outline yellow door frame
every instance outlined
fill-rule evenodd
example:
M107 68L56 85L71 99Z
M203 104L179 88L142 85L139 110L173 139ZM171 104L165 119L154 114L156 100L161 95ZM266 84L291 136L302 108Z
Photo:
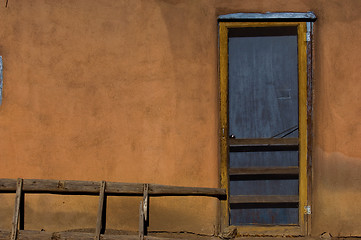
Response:
M229 176L228 172L229 166L228 123L228 31L230 28L267 27L297 27L298 39L298 65L299 99L299 224L282 226L278 225L274 226L237 226L238 232L242 235L307 235L307 226L310 219L306 216L307 212L306 209L308 205L308 171L307 122L307 105L308 101L307 76L307 29L306 22L219 22L219 63L220 85L220 133L221 139L220 141L221 147L220 179L221 187L226 189L228 197L229 195ZM220 218L222 229L229 225L229 217L230 213L229 200L221 202L221 218Z

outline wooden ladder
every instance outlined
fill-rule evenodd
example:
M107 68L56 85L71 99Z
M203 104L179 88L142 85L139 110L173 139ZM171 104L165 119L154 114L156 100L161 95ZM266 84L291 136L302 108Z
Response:
M65 235L76 238L76 236L82 235L82 239L93 239L97 240L104 239L108 239L104 234L105 228L106 196L143 196L139 209L139 236L134 238L134 236L126 239L143 239L147 238L147 229L149 225L149 200L150 196L204 196L215 197L223 201L226 200L226 190L218 188L183 187L153 184L131 183L109 182L103 181L99 182L91 181L57 180L24 179L0 179L0 193L16 193L15 200L15 204L10 238L4 236L4 239L17 240L20 232L26 234L24 230L24 193L31 193L65 194L69 195L73 194L84 195L99 195L99 200L96 224L95 232L93 235L84 233L64 233L62 237L59 232L56 236L53 234L47 234L43 232L34 234L25 239L68 239ZM0 239L3 239L4 234L0 235Z

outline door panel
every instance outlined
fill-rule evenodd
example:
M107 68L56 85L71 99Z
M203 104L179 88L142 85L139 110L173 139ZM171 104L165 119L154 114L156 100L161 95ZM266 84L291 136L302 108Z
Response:
M229 132L234 139L283 138L298 138L298 77L297 28L293 27L281 27L273 28L264 27L260 28L241 28L229 29L228 42L228 108ZM281 197L297 198L299 191L298 174L243 174L230 176L230 196L240 196L238 197L255 196L255 202L231 202L230 206L231 210L230 215L231 224L240 225L263 225L298 224L298 202L288 202ZM281 147L276 149L267 144L257 148L229 147L229 164L230 170L237 168L251 168L298 167L299 160L298 148ZM263 196L271 196L280 197L281 201L264 200Z
M229 155L230 161L230 168L254 167L279 167L298 166L298 151L272 151L266 152L268 151L258 152L235 152L232 148Z
M298 223L298 210L297 206L288 204L290 207L286 205L282 204L278 204L278 206L274 204L267 206L263 207L259 205L255 204L245 204L237 207L232 206L231 213L231 217L230 221L231 225L255 225L253 224L267 225L271 223L275 225L290 225Z
M229 132L239 138L270 138L276 136L284 136L286 133L278 135L288 129L298 128L298 86L297 47L297 37L296 30L292 31L287 28L281 37L279 33L276 36L272 35L275 28L261 28L256 31L254 30L247 35L247 29L230 29L229 38ZM284 137L298 137L298 130L294 132Z

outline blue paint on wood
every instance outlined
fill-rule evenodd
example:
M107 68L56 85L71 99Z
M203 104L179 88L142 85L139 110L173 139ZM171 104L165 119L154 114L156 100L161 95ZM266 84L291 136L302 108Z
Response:
M2 97L3 81L3 76L2 71L3 67L1 66L3 66L2 61L2 56L0 56L0 106L2 103Z
M299 163L298 162L298 151L271 151L265 152L267 151L259 152L234 152L231 148L230 153L230 168L237 168L266 167L297 167Z
M278 21L287 21L285 20L296 21L313 22L317 19L316 15L312 12L308 12L304 13L300 12L297 13L293 12L288 12L274 13L268 12L266 13L236 13L224 15L222 15L218 17L218 21L257 21L261 20Z
M235 208L231 209L231 225L270 225L270 223L277 225L281 225L298 224L298 210L297 206L293 207L276 206L274 207L267 207L248 205L245 206L239 209Z
M238 138L247 138L298 137L298 65L297 28L279 27L277 28L265 28L229 29L229 133ZM298 224L298 203L273 204L231 204L230 220L232 225L263 225ZM230 195L298 195L298 177L290 176L247 176L240 178L230 177ZM298 149L279 151L261 151L243 152L230 148L230 168L263 167L278 167L299 166Z
M231 29L229 35L229 133L235 135L236 138L271 138L278 135L288 129L298 126L298 69L297 46L297 37L296 32L288 29L276 28L270 28L268 29L258 29L253 33L248 33L252 30L236 29ZM293 133L286 136L287 138L294 137L298 137L298 131L294 131ZM274 32L278 34L275 37Z
M265 180L260 177L256 176L250 177L245 176L239 180L233 180L231 177L230 186L230 190L233 196L234 195L276 195L298 195L298 179L277 179ZM269 176L270 179L275 176ZM268 176L263 177L267 178Z

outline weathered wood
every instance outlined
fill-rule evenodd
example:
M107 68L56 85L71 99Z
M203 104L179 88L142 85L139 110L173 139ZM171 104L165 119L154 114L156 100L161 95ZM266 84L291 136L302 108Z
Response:
M4 231L0 230L0 240L9 240L11 237L11 232L9 231Z
M96 228L95 235L95 239L98 240L100 239L100 235L102 228L103 213L104 199L104 195L105 191L106 183L105 181L102 181L101 184L99 196L99 201L97 217Z
M229 200L230 204L252 203L298 203L299 199L300 198L296 195L238 195L234 196L230 196Z
M170 186L153 184L149 184L149 195L154 196L172 196L176 195L183 196L189 195L196 196L211 196L215 197L224 198L226 195L226 190L224 189L218 188L214 188L192 187L186 187Z
M231 176L250 175L298 175L299 171L298 167L282 167L274 168L276 167L265 168L259 167L255 168L251 167L253 168L230 168L229 171L229 175Z
M298 146L299 142L298 138L265 138L245 139L235 139L231 138L230 140L229 138L229 146L232 147L255 147L276 146L286 146L293 147Z
M148 222L148 214L149 208L148 210L149 200L149 184L144 184L143 197L143 207L144 217L144 221Z
M228 46L228 29L227 24L223 23L219 23L219 65L220 87L220 129L220 155L221 159L220 166L220 178L221 188L226 189L227 197L229 194L229 177L228 173L229 163L228 138L229 125L228 112ZM222 232L229 224L229 213L230 215L229 202L227 201L222 201L220 204L220 209L218 223L218 232Z
M89 193L98 194L100 188L98 182L84 181L66 181L68 180L62 181L54 180L32 179L23 179L23 192L32 193L65 193L63 192L72 193ZM8 191L13 192L14 190L14 179L0 179L0 191L4 192Z
M12 225L11 240L16 240L17 238L19 221L20 209L20 203L22 191L23 181L24 180L19 178L18 180L17 178L17 187L16 191L15 204L13 218Z
M313 153L312 155L313 145L313 80L312 82L313 76L313 23L307 23L306 30L310 32L310 41L307 42L307 51L306 49L307 55L307 205L312 206L312 164L312 159ZM305 224L306 233L309 237L313 229L311 224L312 218L310 213L305 216Z
M16 192L17 184L17 180L15 179L0 179L0 191L3 192Z
M299 223L302 230L302 234L306 234L306 229L307 225L304 212L304 208L307 204L308 198L307 181L308 183L307 174L307 165L308 155L307 148L308 144L307 135L307 35L307 30L306 23L301 23L298 27L298 42L299 82L299 148L299 166L300 170L299 177Z
M80 181L66 180L62 181L56 180L28 179L24 179L23 184L23 192L28 193L43 193L66 194L98 195L100 190L99 182L91 181ZM185 196L189 195L196 196L209 196L223 198L227 195L225 189L215 188L189 187L170 186L154 184L149 184L149 195L158 196L174 196L172 195ZM107 182L105 192L108 195L130 195L143 196L143 183L129 183ZM16 192L16 180L12 179L0 179L0 192Z
M143 184L141 183L125 183L111 182L107 182L107 184L106 193L110 195L114 194L117 195L117 194L122 195L122 194L129 195L137 195L139 196L143 195Z

